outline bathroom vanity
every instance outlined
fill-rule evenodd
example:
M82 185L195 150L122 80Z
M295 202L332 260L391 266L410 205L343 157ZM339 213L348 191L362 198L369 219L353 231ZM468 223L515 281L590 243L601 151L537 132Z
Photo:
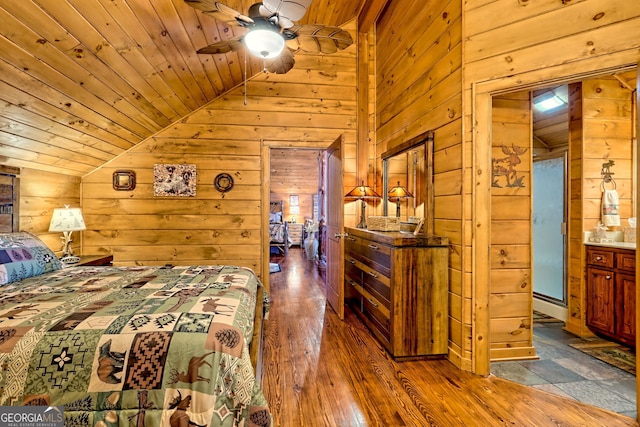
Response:
M585 242L586 248L586 324L594 332L621 343L631 346L635 346L636 329L635 324L636 303L635 278L635 243L616 242L610 243L601 243Z

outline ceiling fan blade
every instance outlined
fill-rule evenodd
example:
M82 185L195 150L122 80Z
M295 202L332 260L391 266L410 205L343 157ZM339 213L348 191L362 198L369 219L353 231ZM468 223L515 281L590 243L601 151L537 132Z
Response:
M284 74L293 68L295 62L292 51L286 47L279 56L275 58L266 61L266 68L269 72L277 74Z
M271 12L277 14L281 17L287 18L291 21L296 21L302 18L305 14L307 9L313 0L263 0L263 6Z
M233 51L238 51L245 47L240 38L239 38L237 39L233 39L220 41L200 49L196 52L199 54L222 54L227 53Z
M231 25L252 24L254 23L253 19L220 2L211 0L184 0L187 4L212 16L215 18L227 23Z
M300 49L309 53L318 53L331 54L349 47L353 42L351 34L347 31L337 27L318 25L300 25L291 27L288 31L292 33L296 36L293 40L288 40L287 45L295 49Z

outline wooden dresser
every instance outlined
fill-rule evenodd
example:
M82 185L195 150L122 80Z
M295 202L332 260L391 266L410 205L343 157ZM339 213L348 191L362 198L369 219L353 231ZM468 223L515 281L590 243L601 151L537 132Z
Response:
M394 358L420 357L446 354L448 347L448 239L436 236L414 235L410 233L369 231L365 229L345 228L345 300Z
M302 246L303 240L302 241L303 235L303 223L298 223L288 222L287 226L288 230L288 235L290 239L292 245Z
M627 345L635 346L635 337L636 333L635 320L636 303L635 292L635 250L601 246L586 245L586 320L587 326L595 332Z

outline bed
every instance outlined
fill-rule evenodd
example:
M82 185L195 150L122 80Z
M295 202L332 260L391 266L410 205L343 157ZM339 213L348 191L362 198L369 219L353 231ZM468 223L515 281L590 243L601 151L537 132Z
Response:
M269 232L270 234L270 248L274 248L280 255L286 255L288 250L291 245L288 233L287 223L284 220L284 205L283 201L277 201L275 202L270 202Z
M0 234L0 361L0 406L56 407L63 413L65 426L114 426L118 425L153 426L270 426L272 422L268 406L255 376L260 334L254 324L260 323L268 302L259 280L250 269L236 266L215 266L63 267L55 256L37 237L27 233Z

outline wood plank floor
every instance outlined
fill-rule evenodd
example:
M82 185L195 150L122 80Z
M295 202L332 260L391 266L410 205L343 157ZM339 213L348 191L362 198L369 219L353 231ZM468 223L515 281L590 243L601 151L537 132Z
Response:
M346 309L345 321L341 321L325 303L322 278L315 264L305 260L303 250L291 249L282 263L282 272L271 274L271 312L265 326L262 379L264 393L271 406L275 427L330 426L348 427L369 426L391 427L410 426L608 426L638 426L637 421L627 417L495 377L484 378L458 369L446 359L404 362L394 362L352 312Z

